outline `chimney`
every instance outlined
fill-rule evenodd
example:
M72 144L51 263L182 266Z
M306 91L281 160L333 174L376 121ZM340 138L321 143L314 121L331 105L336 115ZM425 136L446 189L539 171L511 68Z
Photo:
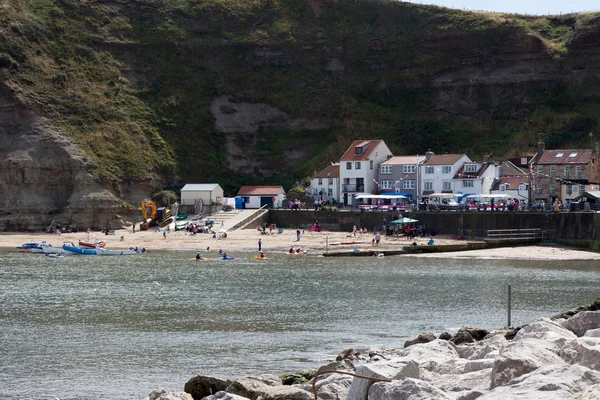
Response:
M429 148L428 150L425 154L426 158L426 160L428 159L436 153L432 152Z
M543 141L539 141L538 144L538 153L540 153L544 152L545 148L545 143Z
M493 163L493 159L492 154L487 154L483 156L483 161L481 161L485 164L489 164Z

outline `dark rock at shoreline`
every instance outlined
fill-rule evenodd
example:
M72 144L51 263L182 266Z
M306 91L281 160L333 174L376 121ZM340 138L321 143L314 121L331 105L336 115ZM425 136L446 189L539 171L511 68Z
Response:
M190 379L184 386L184 391L192 396L194 400L199 400L205 397L224 390L231 385L232 382L228 380L222 380L217 378L206 376L200 376L200 375Z
M436 336L431 332L425 332L420 334L417 338L405 342L404 347L405 348L415 344L427 343L432 341L436 339Z
M448 332L442 332L439 336L438 338L444 340L451 340L453 337L453 335Z
M344 349L340 352L336 358L336 361L349 360L356 360L360 359L360 353L351 348L347 348L349 349Z
M489 332L485 329L480 327L464 326L459 329L459 333L461 332L465 332L469 333L472 338L477 341L483 340Z
M475 342L474 338L472 336L469 332L465 331L459 331L450 341L456 345Z

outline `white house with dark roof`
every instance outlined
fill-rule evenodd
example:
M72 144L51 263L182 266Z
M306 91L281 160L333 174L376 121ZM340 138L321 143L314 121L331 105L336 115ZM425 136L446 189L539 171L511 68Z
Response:
M260 208L266 205L267 208L278 208L282 206L286 192L282 186L242 186L236 195L244 199L244 208Z
M454 193L475 194L489 194L492 187L501 173L500 166L493 162L491 155L485 155L482 163L472 162L465 162L457 171L453 178L453 187Z
M224 191L218 183L208 183L206 184L186 184L181 190L181 205L188 205L192 206L195 205L197 200L202 200L203 205L209 206L223 202Z
M529 200L529 175L527 163L528 158L526 157L513 159L505 160L500 163L501 174L495 182L490 191L490 194L505 194L512 198L519 200L520 203L528 204Z
M455 183L453 179L455 175L465 163L476 166L466 154L449 154L437 155L429 152L425 154L429 156L426 162L422 163L420 167L420 175L423 183L420 186L421 196L426 197L433 193L465 193L462 187L456 188ZM470 167L466 170L471 171Z
M340 160L340 201L347 205L351 205L355 204L354 196L365 193L372 194L377 188L377 173L379 164L389 158L392 154L386 144L381 140L357 140L352 143Z
M340 197L339 195L340 185L340 167L339 162L328 166L316 174L310 181L310 185L307 189L308 194L316 198L323 198L323 199L339 201Z

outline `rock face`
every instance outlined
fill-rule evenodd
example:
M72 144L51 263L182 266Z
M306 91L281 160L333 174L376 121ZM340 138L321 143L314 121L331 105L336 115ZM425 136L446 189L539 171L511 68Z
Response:
M123 225L122 219L127 211L118 197L96 181L88 171L94 166L65 135L53 128L48 120L36 116L25 110L5 85L0 84L0 194L0 231L38 231L46 229L50 224L72 225L81 230L91 227L119 227Z

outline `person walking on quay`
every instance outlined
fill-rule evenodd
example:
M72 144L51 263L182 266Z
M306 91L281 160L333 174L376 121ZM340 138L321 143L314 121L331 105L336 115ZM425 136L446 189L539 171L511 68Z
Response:
M299 229L298 228L296 232L297 234L297 241L300 241L300 237L301 233Z
M258 251L261 252L262 248L262 241L259 237L258 242Z

